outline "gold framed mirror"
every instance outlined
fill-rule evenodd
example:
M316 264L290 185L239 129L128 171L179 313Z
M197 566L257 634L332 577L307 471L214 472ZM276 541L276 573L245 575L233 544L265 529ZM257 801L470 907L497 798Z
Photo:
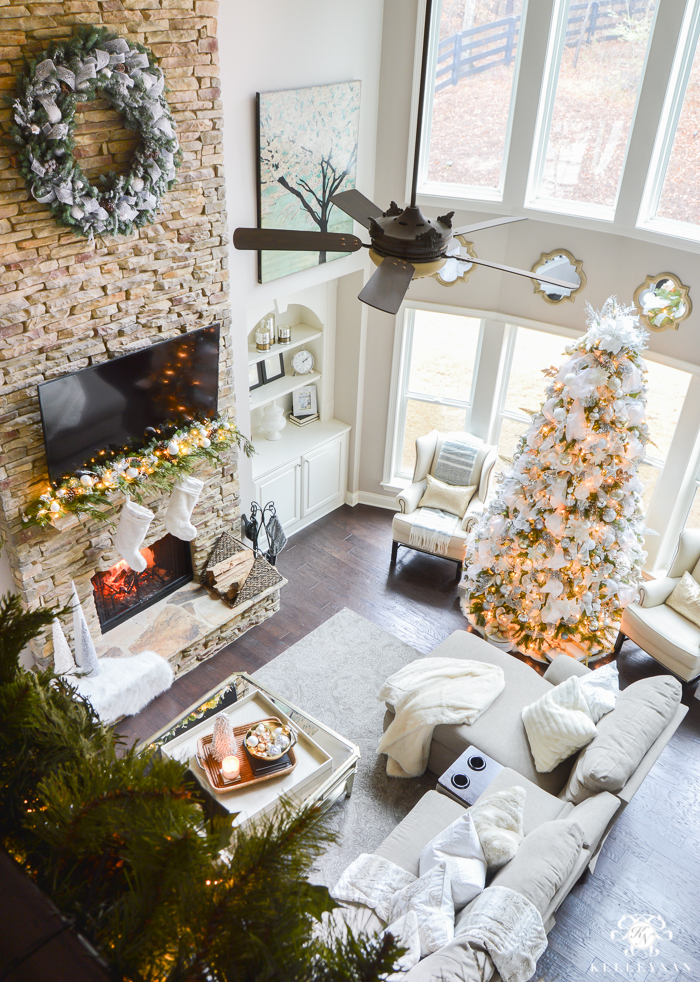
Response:
M670 329L678 330L680 323L689 316L692 310L692 304L689 297L689 287L684 285L676 275L671 273L662 273L654 275L648 275L643 283L636 289L633 300L639 311L640 319L651 331L660 332Z
M467 259L470 255L476 259L477 255L472 242L468 241L462 236L456 236L447 253L447 260L440 269L433 274L442 285L451 286L458 282L466 282L469 276L475 268L475 264L459 261L458 258Z
M566 290L542 282L533 277L536 293L540 293L545 300L550 303L559 303L565 300L574 301L575 297L586 285L586 279L583 269L582 261L576 259L567 249L556 249L551 252L541 254L540 258L532 267L532 273L548 274L567 283L571 283L571 289Z

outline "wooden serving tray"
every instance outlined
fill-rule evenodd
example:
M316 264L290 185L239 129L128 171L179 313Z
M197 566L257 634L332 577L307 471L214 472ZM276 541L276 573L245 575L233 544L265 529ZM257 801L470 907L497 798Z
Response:
M270 717L234 727L233 732L236 739L237 749L236 755L240 763L240 778L234 781L228 781L224 779L219 762L213 754L211 747L213 734L205 734L197 739L197 761L206 775L213 790L218 794L225 794L239 791L264 782L289 774L297 766L297 760L292 747L287 752L290 762L289 766L266 775L256 776L252 769L249 758L244 746L244 738L249 729L261 722L274 722L281 726L280 720L275 717Z

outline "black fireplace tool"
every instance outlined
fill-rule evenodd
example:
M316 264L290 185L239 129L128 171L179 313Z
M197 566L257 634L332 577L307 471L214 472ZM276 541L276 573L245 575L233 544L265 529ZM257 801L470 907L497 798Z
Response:
M250 519L243 513L242 520L242 529L244 534L253 544L255 555L262 554L271 565L275 565L277 557L287 543L287 538L283 530L276 513L276 508L273 501L268 502L263 508L255 501L251 502ZM258 545L260 536L264 529L268 547L267 552L262 553Z

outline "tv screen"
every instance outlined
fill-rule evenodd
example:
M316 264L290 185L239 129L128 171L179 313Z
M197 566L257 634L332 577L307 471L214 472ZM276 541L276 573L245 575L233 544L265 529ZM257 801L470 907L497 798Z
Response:
M123 446L133 441L144 442L146 427L157 427L167 422L178 423L185 418L200 414L213 415L217 412L219 344L219 323L41 384L38 388L50 480L55 481L76 470L98 451L112 445Z

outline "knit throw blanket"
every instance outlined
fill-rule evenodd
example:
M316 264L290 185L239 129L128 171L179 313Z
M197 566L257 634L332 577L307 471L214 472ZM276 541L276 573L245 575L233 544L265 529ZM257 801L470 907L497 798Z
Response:
M409 546L439 555L447 555L450 540L459 527L460 519L452 514L441 510L422 507L413 520L409 537ZM466 487L470 485L474 465L480 445L472 443L466 433L463 439L445 440L439 454L434 473L435 478L453 486Z

